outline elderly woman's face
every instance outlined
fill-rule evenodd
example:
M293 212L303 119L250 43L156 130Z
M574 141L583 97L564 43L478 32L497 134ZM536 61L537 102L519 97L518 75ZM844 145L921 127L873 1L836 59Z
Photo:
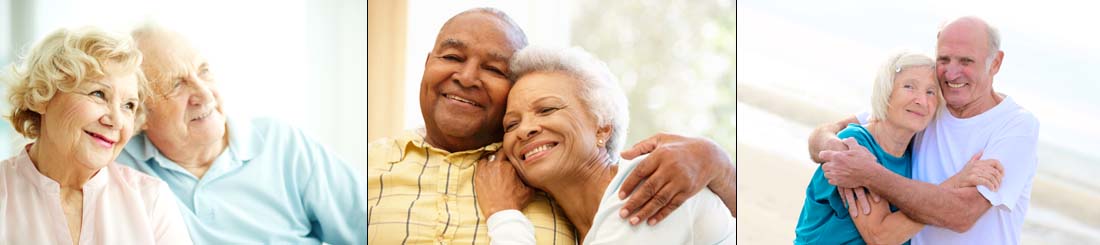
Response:
M99 79L84 81L72 92L60 92L48 102L43 112L41 136L36 143L47 147L58 154L69 154L78 166L92 170L101 168L112 162L129 140L134 130L135 117L139 104L136 68L129 68L109 63L105 65L106 77Z
M145 57L143 66L156 95L148 100L148 116L145 125L146 133L154 143L166 141L175 142L177 146L186 143L195 144L207 144L221 140L225 133L225 120L216 88L206 60L184 39L176 33L160 33L141 40L139 44Z
M598 156L599 150L596 144L598 128L595 117L578 98L578 80L561 72L537 72L521 77L516 83L510 92L503 124L505 132L502 149L521 175L533 186L542 188L545 179L574 171L582 164Z
M890 97L886 120L911 130L916 131L924 130L934 117L939 101L940 91L935 78L935 71L930 67L925 66L905 68L895 76L893 90Z

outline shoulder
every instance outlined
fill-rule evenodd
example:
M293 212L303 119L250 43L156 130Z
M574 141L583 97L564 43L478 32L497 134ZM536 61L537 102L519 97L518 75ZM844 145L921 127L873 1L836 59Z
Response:
M406 148L410 143L414 144L422 139L423 129L405 130L394 137L383 137L370 141L368 145L368 166L385 163L391 163L401 161Z
M839 139L853 138L861 145L868 148L873 138L869 131L861 125L857 124L849 124L846 128L840 131L837 135Z
M1018 104L1010 97L1006 97L1003 103L1004 108L998 111L998 113L995 118L1003 123L1004 134L1017 135L1032 135L1037 136L1040 123L1037 117L1030 111Z

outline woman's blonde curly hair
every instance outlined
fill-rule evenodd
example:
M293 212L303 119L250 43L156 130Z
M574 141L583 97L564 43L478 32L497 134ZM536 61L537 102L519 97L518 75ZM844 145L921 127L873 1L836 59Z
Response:
M141 105L150 92L145 77L140 68L142 55L130 35L109 32L93 27L84 27L72 30L63 28L53 32L40 41L27 53L22 62L11 65L11 74L7 79L11 84L8 98L12 108L8 118L17 132L30 139L39 138L42 122L42 114L34 108L43 108L59 92L73 92L82 82L106 77L105 64L119 64L128 71L135 71L138 83L138 94L139 102L135 112L135 128L139 128L144 119L144 111Z

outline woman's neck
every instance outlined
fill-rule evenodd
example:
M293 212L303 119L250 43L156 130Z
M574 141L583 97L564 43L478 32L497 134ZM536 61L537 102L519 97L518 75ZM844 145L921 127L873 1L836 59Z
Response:
M78 190L82 190L84 184L92 178L100 169L87 169L88 164L83 164L77 163L70 150L59 149L56 145L48 144L49 140L40 139L34 144L27 149L29 158L40 173L57 182L62 189Z
M583 240L592 226L593 220L597 212L605 190L617 171L617 165L610 163L609 154L599 154L600 156L587 160L577 172L567 174L561 179L550 181L557 184L549 185L544 188L558 203L564 211L567 217L573 224L579 232L578 236Z
M903 156L909 144L916 132L902 127L885 120L881 120L879 121L874 121L868 124L867 128L877 143L889 154L896 157L900 157Z

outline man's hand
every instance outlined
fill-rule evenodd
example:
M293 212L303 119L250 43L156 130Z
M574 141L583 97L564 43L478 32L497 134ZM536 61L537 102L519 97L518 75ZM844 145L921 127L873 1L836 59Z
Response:
M664 218L689 198L708 186L723 199L727 206L733 205L731 213L735 213L735 198L736 193L735 168L728 154L712 141L701 138L694 138L661 133L644 140L621 153L622 157L629 160L648 153L648 157L640 161L622 185L619 194L620 199L630 197L620 212L622 218L632 217L628 220L633 226L646 220L651 226Z
M479 161L475 174L475 190L477 202L479 207L485 215L485 217L489 217L496 212L509 209L522 210L532 198L533 194L533 189L524 184L512 165L501 152L492 154L488 154Z
M889 171L877 163L877 159L867 149L860 145L853 138L847 138L842 141L848 146L848 150L842 151L822 151L819 157L826 161L822 167L825 176L829 181L830 184L840 187L853 188L870 185L870 179L882 171Z
M987 186L990 190L997 191L1003 179L1004 173L1004 169L999 160L993 159L980 160L983 152L979 152L972 157L964 168L944 182L941 186L945 186L957 188L970 187L975 187L981 185Z

